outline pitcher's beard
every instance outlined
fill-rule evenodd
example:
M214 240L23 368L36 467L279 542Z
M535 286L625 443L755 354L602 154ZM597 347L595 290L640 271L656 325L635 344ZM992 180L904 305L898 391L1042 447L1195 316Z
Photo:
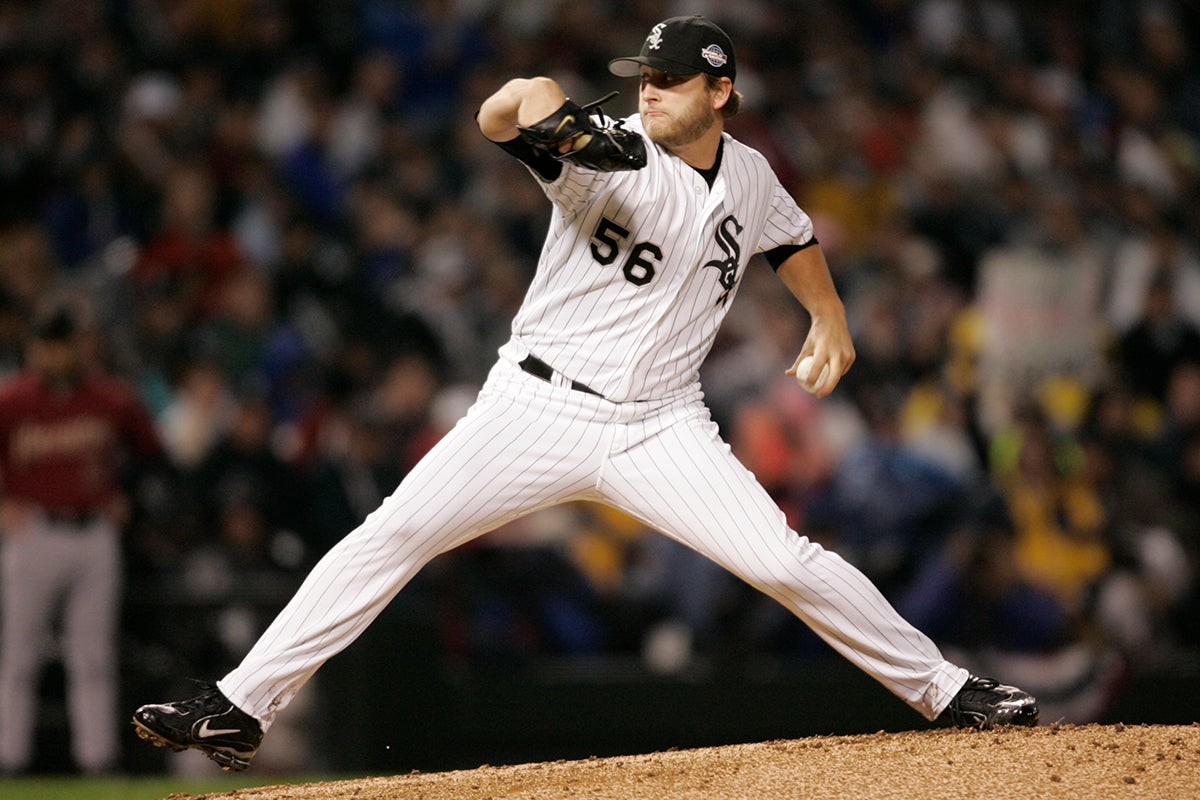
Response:
M678 118L651 118L648 124L644 120L643 125L652 141L669 149L684 146L696 141L707 132L716 120L716 112L707 102L705 98L701 98Z

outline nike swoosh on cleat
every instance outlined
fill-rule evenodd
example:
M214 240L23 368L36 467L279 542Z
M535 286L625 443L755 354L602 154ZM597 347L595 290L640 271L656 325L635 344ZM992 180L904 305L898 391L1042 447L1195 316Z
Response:
M197 731L197 738L210 738L216 736L230 734L241 733L240 729L209 729L209 719L204 719Z

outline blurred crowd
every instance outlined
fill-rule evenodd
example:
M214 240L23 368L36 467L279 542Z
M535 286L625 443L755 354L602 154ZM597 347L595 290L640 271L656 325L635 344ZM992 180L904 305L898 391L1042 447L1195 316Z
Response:
M86 308L104 365L134 383L158 425L172 468L141 484L127 540L129 590L213 610L212 629L133 622L147 652L187 654L193 673L230 667L303 570L363 518L464 411L487 373L533 271L551 210L533 178L479 134L472 117L481 100L509 77L551 74L580 102L622 88L611 113L633 113L637 91L606 73L609 58L637 50L652 24L675 13L705 13L732 34L745 105L728 130L765 154L812 219L847 307L860 358L832 398L818 402L784 376L806 334L807 317L761 259L752 266L702 377L712 412L737 453L776 497L795 527L860 565L914 624L951 649L1049 660L1063 653L1104 653L1130 668L1165 664L1200 644L1200 20L1191 4L1166 0L902 0L582 3L554 0L0 0L0 369L19 366L28 318L46 297L69 298ZM799 658L822 651L801 624L699 558L602 507L573 505L535 515L435 561L397 601L430 603L447 656L482 662L541 654L641 653L660 669L757 653Z

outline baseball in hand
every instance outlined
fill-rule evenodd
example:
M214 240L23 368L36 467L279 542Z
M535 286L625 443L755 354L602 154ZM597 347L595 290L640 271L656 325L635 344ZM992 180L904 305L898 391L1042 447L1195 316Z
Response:
M814 360L812 356L804 356L797 366L795 377L803 389L812 393L819 391L825 383L829 374L829 366L827 362L822 369L817 379L810 388L808 384L808 377L813 365Z

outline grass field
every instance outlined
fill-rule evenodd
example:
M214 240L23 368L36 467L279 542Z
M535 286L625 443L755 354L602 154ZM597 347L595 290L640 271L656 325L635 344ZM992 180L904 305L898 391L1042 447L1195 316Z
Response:
M174 793L196 795L213 792L225 792L257 785L296 784L331 779L330 776L291 776L269 775L265 776L216 776L204 779L195 779L164 777L111 777L107 778L35 777L0 780L0 797L4 800L160 800Z

